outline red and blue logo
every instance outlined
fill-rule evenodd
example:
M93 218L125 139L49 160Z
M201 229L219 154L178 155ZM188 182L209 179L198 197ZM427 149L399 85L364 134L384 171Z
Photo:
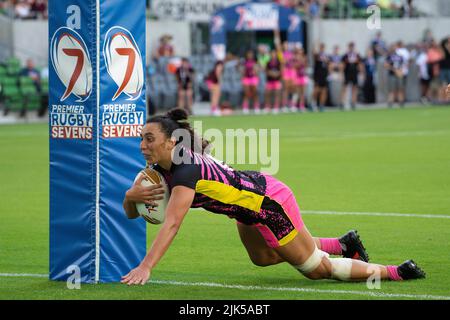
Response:
M88 99L92 91L92 65L87 47L83 39L75 30L65 27L60 27L54 34L51 40L50 47L50 56L53 67L61 82L66 88L59 101L65 101L70 95L74 95L78 98L77 102L83 102Z
M111 100L114 101L123 94L129 97L127 100L137 100L141 95L144 84L144 70L142 57L138 46L132 35L126 28L115 26L108 30L105 36L103 51L107 71L118 87Z

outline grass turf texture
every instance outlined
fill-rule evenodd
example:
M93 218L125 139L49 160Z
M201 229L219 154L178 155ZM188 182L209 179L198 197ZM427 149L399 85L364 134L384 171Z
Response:
M65 283L50 281L44 278L16 277L0 277L0 299L391 299L386 294L450 296L450 275L447 268L450 263L450 219L431 219L411 217L390 217L314 215L304 214L303 219L313 235L324 237L339 236L351 228L358 228L373 263L396 264L413 257L427 273L427 279L408 282L381 282L381 290L368 290L365 283L347 283L331 281L310 281L285 264L264 268L253 266L239 240L234 221L224 217L198 210L190 212L172 246L152 274L152 280L159 281L202 282L248 286L301 288L307 291L286 291L181 285L159 282L142 287L128 287L118 284L82 285L81 290L68 290ZM219 118L195 118L203 121L203 129L212 128L280 128L280 170L276 176L287 184L294 192L302 210L314 210L360 212L388 212L450 215L450 108L411 108L403 110L380 110L345 113L333 112L321 114L286 114L275 116L238 116ZM0 273L46 274L48 270L48 133L46 125L0 125ZM150 244L158 228L150 225L148 240ZM338 290L368 293L361 295L337 292ZM259 167L235 165L236 168L254 169ZM409 299L414 297L394 296L395 299Z

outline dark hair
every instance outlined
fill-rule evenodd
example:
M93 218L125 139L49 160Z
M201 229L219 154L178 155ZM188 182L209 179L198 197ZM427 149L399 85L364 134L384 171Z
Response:
M188 113L184 109L178 108L170 110L165 114L152 117L147 120L147 123L160 123L161 131L165 134L167 138L171 138L175 130L179 129L183 129L189 131L190 141L177 140L176 142L177 146L180 142L184 146L194 151L199 151L204 152L210 144L209 142L196 134L188 121Z

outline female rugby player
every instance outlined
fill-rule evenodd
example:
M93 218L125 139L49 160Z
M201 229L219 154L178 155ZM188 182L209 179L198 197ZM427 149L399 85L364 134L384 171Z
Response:
M226 215L237 220L237 228L242 242L245 247L252 262L259 266L268 266L286 262L310 279L366 280L373 275L378 275L380 279L403 280L426 277L424 273L411 259L398 266L385 266L366 263L368 256L355 230L339 238L313 238L304 224L295 198L291 190L284 184L271 176L255 171L238 171L215 159L203 151L208 148L208 142L196 137L187 120L188 116L184 110L176 109L164 115L156 116L148 120L142 131L141 152L148 163L165 177L171 191L170 198L166 210L166 218L149 251L138 267L132 270L122 278L122 283L130 285L145 284L150 277L151 272L170 246L182 223L185 216L190 208L201 207L213 213ZM147 187L140 186L139 180L126 193L123 205L129 219L140 217L134 205L138 202L152 204L161 197L162 191L157 186ZM178 129L189 131L190 147L178 142L173 133ZM343 258L331 258L329 254L345 256Z
M208 74L206 78L206 82L207 86L210 91L211 115L218 116L222 115L219 107L221 94L221 88L222 76L224 68L224 62L219 60L215 64L212 70Z
M245 59L243 61L241 66L242 72L242 83L244 91L243 105L242 108L244 114L249 114L250 99L253 103L253 109L255 113L260 113L260 108L258 92L259 79L258 74L259 70L257 61L255 60L253 50L248 50L245 55Z

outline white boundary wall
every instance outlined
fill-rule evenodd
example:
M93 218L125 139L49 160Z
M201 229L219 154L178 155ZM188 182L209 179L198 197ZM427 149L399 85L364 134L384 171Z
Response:
M365 19L357 20L318 20L312 21L310 28L311 44L315 45L320 42L326 43L328 50L332 50L333 45L340 45L342 54L349 42L354 41L359 52L364 53L377 32L381 30L384 40L388 43L395 42L402 39L406 44L420 41L422 38L426 29L430 29L434 35L435 39L439 41L446 36L450 36L450 17L442 18L434 18L406 19L381 19L381 29L369 30Z

